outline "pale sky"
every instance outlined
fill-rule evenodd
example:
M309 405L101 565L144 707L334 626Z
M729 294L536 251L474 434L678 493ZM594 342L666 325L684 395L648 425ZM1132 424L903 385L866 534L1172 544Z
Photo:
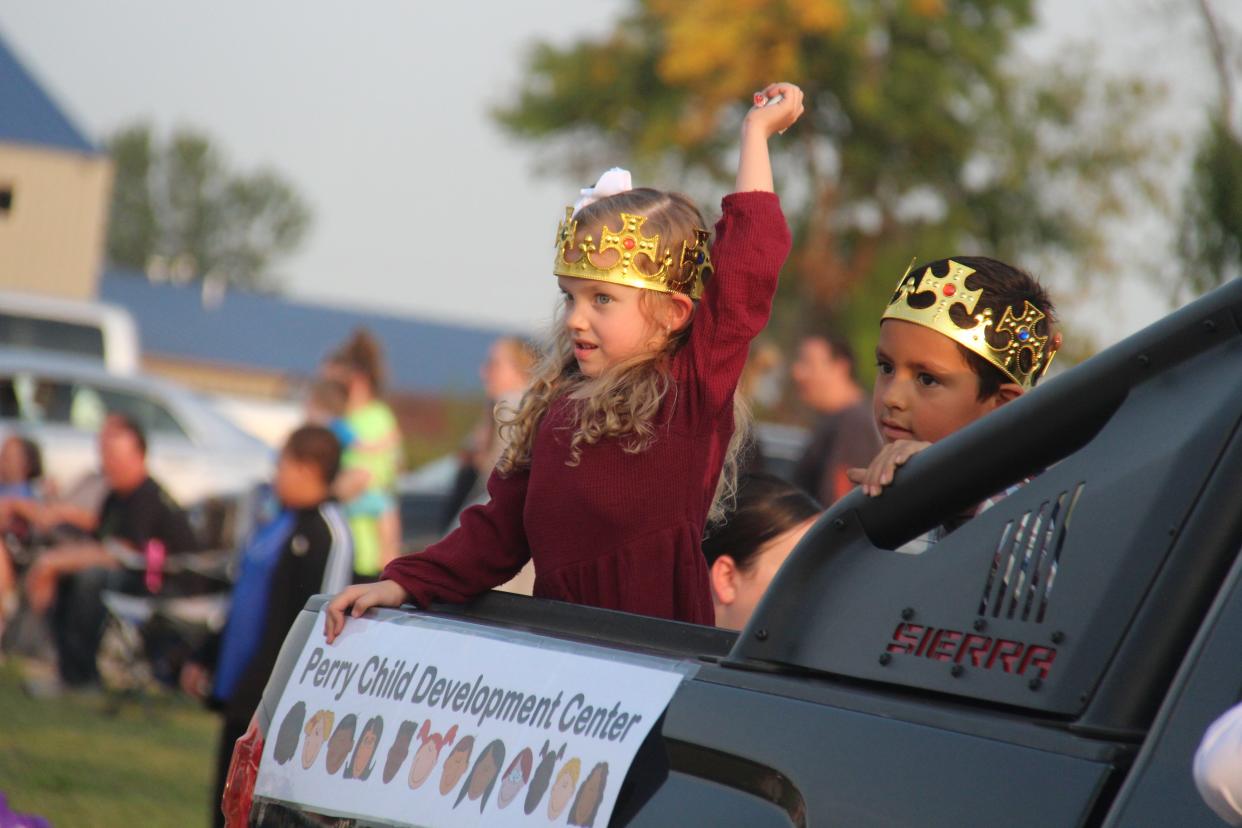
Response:
M148 119L163 131L183 123L206 129L237 168L271 165L292 181L315 210L315 224L303 250L280 266L292 295L426 317L530 329L546 323L557 291L547 271L559 213L585 183L536 175L531 147L508 140L488 119L488 109L516 90L523 55L535 38L566 39L607 29L623 0L426 3L413 0L372 0L356 4L284 0L169 3L162 0L9 0L0 7L0 33L81 127L96 139L136 119ZM1034 55L1057 55L1084 48L1098 52L1104 69L1141 71L1170 87L1164 122L1191 138L1214 91L1203 44L1187 4L1165 0L1044 0L1044 27L1024 45ZM1111 342L1168 311L1150 290L1129 283L1126 303L1097 299L1091 306L1110 308L1100 340ZM1161 223L1117 242L1150 262L1162 256ZM1185 159L1170 158L1169 176L1184 176ZM1237 25L1242 3L1229 0L1230 15Z

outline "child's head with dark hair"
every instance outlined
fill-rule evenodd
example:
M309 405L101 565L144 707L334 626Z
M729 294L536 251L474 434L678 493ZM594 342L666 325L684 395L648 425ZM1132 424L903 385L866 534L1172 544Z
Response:
M952 260L976 271L964 279L967 289L983 291L975 308L975 315L990 309L992 319L999 323L1008 308L1014 317L1021 317L1028 302L1044 316L1032 326L1034 335L1044 337L1054 338L1055 308L1045 288L1033 275L1017 267L986 257L959 257ZM996 365L959 343L957 347L979 378L979 399L985 399L995 394L1003 383L1014 381ZM954 304L950 309L950 315L958 325L969 325L970 316L961 304ZM948 270L948 259L931 264L934 273ZM1038 371L1031 379L1032 386L1039 381L1043 371ZM1003 344L1003 338L989 332L989 339L1001 340L995 344ZM1024 369L1030 370L1031 366L1028 360Z
M324 483L330 484L335 480L340 468L340 445L334 434L327 428L315 425L304 425L292 432L286 441L282 453L296 460L311 464L317 469Z
M765 472L745 475L739 482L735 505L723 524L715 527L702 544L709 568L717 626L734 629L742 629L776 572L821 510L820 505L809 495L790 483Z
M1055 310L1044 288L1029 272L987 257L956 257L914 265L902 280L882 318L877 351L877 380L873 399L877 426L886 444L899 440L934 443L1031 389L1042 376L1061 342L1055 327Z
M341 451L339 441L329 429L315 425L305 425L295 430L286 441L279 458L276 475L275 490L278 497L284 505L293 508L308 508L318 505L329 497L332 484L339 470Z
M43 475L41 451L33 440L14 433L8 437L0 448L0 483L9 484L33 483Z

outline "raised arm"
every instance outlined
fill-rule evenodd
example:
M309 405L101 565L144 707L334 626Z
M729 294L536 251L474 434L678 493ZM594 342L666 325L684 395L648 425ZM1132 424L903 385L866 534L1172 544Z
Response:
M799 118L803 111L803 91L795 85L788 83L774 83L755 95L755 104L744 119L741 132L740 154L734 192L774 192L773 178L768 147L768 141L772 135L785 130ZM768 103L779 96L780 101Z
M711 253L715 271L696 310L689 342L680 354L679 364L686 367L705 404L713 410L732 403L733 394L752 340L767 324L779 274L789 252L792 240L773 187L767 140L795 122L802 111L802 92L794 84L777 83L756 94L756 103L743 122L735 193L725 197ZM695 417L694 406L682 408L686 416ZM758 105L779 96L782 100L768 105Z

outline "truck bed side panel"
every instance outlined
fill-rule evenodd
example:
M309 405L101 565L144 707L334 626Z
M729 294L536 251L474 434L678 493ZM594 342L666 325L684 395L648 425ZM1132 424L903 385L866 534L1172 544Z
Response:
M760 793L737 790L737 782L717 779L718 755L745 757L765 769L767 778L757 787L780 801L784 818L778 822L751 822L735 810L736 819L699 824L741 825L882 826L1077 826L1087 817L1112 769L1104 764L905 722L694 680L678 691L666 715L662 733L670 748L671 779L654 794L629 824L635 826L687 825L678 818L711 800L722 801L721 786L733 784L735 794L726 801L740 804Z

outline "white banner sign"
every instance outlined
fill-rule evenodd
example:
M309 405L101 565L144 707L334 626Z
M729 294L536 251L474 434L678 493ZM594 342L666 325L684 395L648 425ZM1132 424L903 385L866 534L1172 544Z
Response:
M351 619L333 646L324 641L321 622L308 639L282 695L266 739L255 795L296 804L314 812L418 826L606 826L633 756L692 666L674 661L623 654L420 615L405 615L398 620Z

